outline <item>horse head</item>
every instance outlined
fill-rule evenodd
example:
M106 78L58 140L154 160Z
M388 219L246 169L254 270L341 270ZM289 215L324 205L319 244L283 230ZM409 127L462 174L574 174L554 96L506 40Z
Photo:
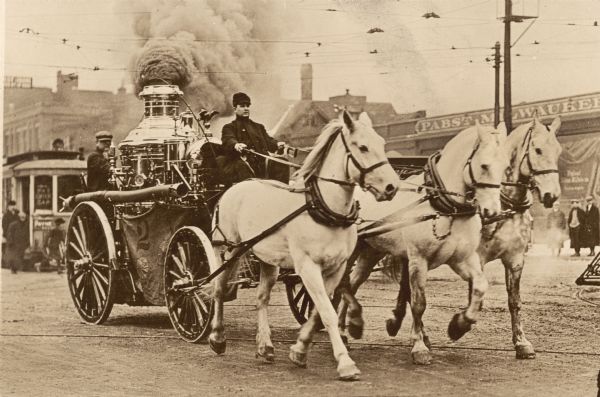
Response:
M488 217L493 216L499 213L501 209L500 198L500 185L504 174L509 165L509 161L505 151L504 146L506 139L506 128L503 122L495 129L491 126L483 126L476 122L475 129L477 133L477 141L469 159L463 171L464 182L473 192L474 197L484 217Z
M553 203L560 197L561 189L559 181L558 166L558 160L562 149L556 137L561 125L560 115L556 117L548 128L545 126L536 115L526 131L531 135L526 138L523 144L525 148L519 168L519 173L524 177L532 182L532 185L539 194L539 198L546 208L551 208Z
M340 116L343 127L341 133L342 141L345 147L347 159L346 170L349 179L359 184L363 190L371 192L378 201L391 200L397 192L400 182L399 177L390 165L385 153L385 141L373 128L369 116L364 112L360 115L358 120L354 120L345 109Z

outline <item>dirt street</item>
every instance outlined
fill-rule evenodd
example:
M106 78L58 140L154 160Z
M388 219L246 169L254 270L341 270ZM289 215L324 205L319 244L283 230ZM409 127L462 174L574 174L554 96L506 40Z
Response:
M600 363L600 307L578 300L575 295L581 288L573 284L590 259L551 258L539 246L528 256L522 284L523 321L526 334L538 352L536 360L519 361L514 358L504 283L504 271L500 263L489 264L486 270L490 286L479 321L473 330L454 344L445 333L449 319L466 303L467 285L446 267L429 273L428 306L424 319L434 346L432 366L415 366L410 359L409 315L396 339L387 336L384 324L396 297L396 285L379 275L368 282L358 294L365 307L366 330L363 341L351 341L351 355L362 371L361 382L345 383L336 380L335 363L326 333L320 332L309 356L309 368L296 368L287 358L288 349L296 336L298 327L288 308L283 284L275 286L270 317L276 352L276 362L268 365L255 358L256 314L253 307L256 290L241 290L236 301L227 305L225 312L228 342L226 355L216 356L206 344L191 345L180 340L172 328L165 308L115 306L105 325L93 326L82 324L71 301L64 276L48 273L21 273L14 275L2 268L1 357L0 395L5 396L95 396L278 395L463 396L597 396L596 384ZM586 287L581 296L600 303L600 288Z

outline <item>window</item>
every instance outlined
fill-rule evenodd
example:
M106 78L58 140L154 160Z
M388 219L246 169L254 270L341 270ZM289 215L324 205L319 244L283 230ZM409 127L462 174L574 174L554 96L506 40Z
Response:
M46 175L42 176L35 176L34 199L34 210L52 210L52 177Z
M77 175L65 175L61 176L58 176L57 191L58 189L58 207L60 208L62 205L62 200L59 198L66 198L75 194L82 193L84 190L81 183L80 177Z

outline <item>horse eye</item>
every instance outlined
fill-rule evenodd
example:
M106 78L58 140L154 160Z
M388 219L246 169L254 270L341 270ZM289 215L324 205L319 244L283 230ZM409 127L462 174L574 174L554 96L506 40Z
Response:
M484 171L488 171L489 169L489 165L487 164L482 164L481 167Z
M363 153L365 153L369 151L368 147L364 145L360 145L359 148L359 150Z
M537 155L541 155L542 153L542 149L538 148L536 148L535 151Z

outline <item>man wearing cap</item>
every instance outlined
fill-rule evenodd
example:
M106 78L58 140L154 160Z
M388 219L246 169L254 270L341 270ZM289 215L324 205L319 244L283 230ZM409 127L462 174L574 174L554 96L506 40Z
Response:
M227 183L235 183L250 178L266 178L265 158L245 152L246 148L265 155L276 152L279 147L285 146L284 142L278 142L267 134L265 127L261 124L255 122L249 118L251 101L249 96L241 91L233 95L233 104L235 116L235 120L223 126L221 138L225 155L220 164Z
M580 256L581 240L581 226L585 215L583 211L580 207L578 200L574 199L571 202L571 208L569 212L567 223L569 228L570 246L576 252L571 256Z
M600 243L600 238L599 227L600 217L598 207L595 205L593 196L586 196L586 202L584 210L585 215L582 224L582 246L590 249L589 256L595 256L595 246Z
M96 150L89 155L87 159L87 183L88 191L108 190L110 187L109 183L110 173L110 165L106 153L110 146L113 137L111 133L107 131L101 131L96 133Z
M65 222L62 218L56 218L54 222L55 223L55 227L49 231L45 239L44 244L44 249L51 266L56 266L58 272L62 272L61 265L64 249L65 233L62 226Z

